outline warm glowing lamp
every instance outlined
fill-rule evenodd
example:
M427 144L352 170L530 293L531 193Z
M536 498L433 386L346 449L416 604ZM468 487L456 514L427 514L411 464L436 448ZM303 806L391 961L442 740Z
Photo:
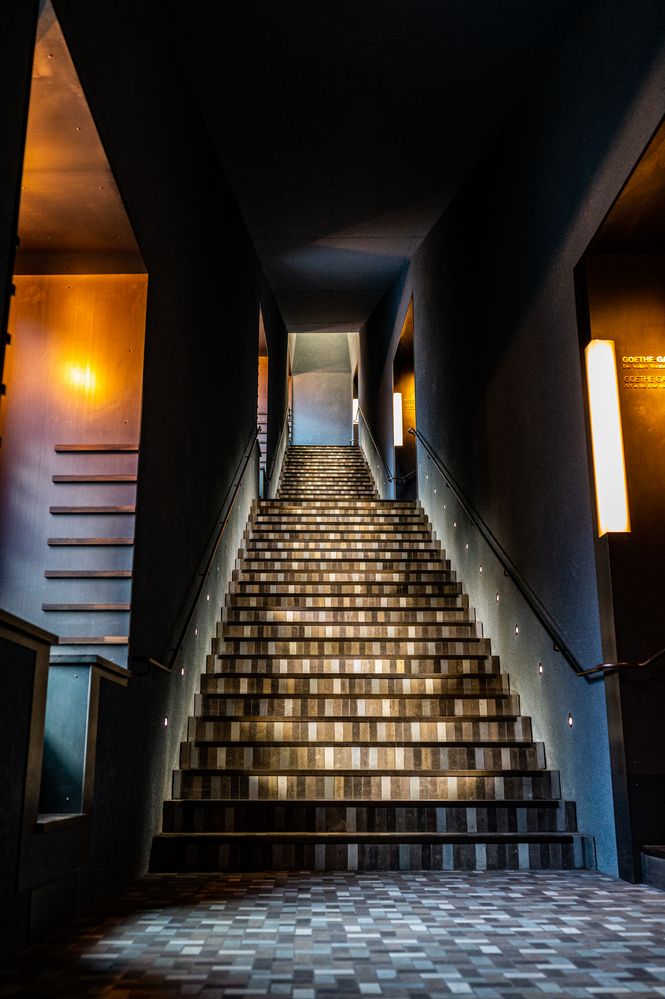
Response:
M599 537L611 532L630 532L630 524L616 361L614 340L592 340L585 350L591 428L592 446L596 493Z
M89 365L69 364L66 370L66 377L71 386L84 391L91 392L95 391L97 380L96 375Z
M353 398L352 402L353 404L353 408L352 412L353 416L353 425L357 425L359 421L359 401L357 398Z
M399 391L393 393L394 443L395 447L403 446L403 424L402 401L402 395Z

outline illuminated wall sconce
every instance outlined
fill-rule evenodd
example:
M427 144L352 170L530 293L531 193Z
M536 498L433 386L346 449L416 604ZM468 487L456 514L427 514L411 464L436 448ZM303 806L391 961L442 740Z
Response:
M614 340L591 340L585 351L592 444L599 536L609 533L630 533L630 523L616 361Z
M398 392L393 392L393 420L394 442L394 447L399 447L403 446L403 420L402 397L402 393Z
M359 401L357 398L353 398L352 403L352 419L353 425L358 425L359 419Z

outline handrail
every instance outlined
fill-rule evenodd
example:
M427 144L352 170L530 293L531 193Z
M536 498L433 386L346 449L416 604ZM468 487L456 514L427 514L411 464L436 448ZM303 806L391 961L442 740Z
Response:
M587 676L608 672L617 669L627 669L646 670L650 677L652 676L652 668L659 660L665 660L665 647L645 660L641 661L622 661L611 663L601 663L593 667L583 670L580 675Z
M290 425L291 408L287 407L285 416L277 443L272 456L270 471L266 471L265 477L269 483L272 479L276 460L280 447L285 427Z
M563 639L558 628L539 598L518 571L494 534L470 501L457 481L426 439L418 429L411 426L407 431L419 440L457 498L469 518L479 530L504 568L504 572L512 579L531 609L553 641L555 650L560 652L568 661L578 676L587 678L597 678L606 673L618 669L645 669L651 677L652 667L661 660L665 660L665 647L643 661L623 661L598 664L590 668L585 669Z
M375 440L370 428L368 421L360 405L358 405L358 413L362 418L368 433L376 451L383 465L388 477L388 481L394 481L394 477L391 472L382 453L382 452Z
M135 657L134 661L139 662L169 670L173 668L195 614L198 601L204 587L204 584L216 554L239 492L246 468L261 430L261 426L257 426L249 439L240 462L232 479L219 512L217 520L218 525L210 535L208 546L214 536L214 541L204 569L197 572L199 579L195 594L189 603L189 609L184 623L176 643L171 649L168 663L166 667L151 657ZM233 492L229 500L229 494L233 488ZM223 517L220 525L218 521Z

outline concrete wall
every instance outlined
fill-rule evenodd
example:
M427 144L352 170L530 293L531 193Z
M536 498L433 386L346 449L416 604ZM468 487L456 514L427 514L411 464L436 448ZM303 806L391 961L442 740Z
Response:
M294 444L350 444L352 432L352 378L350 352L347 334L299 334L295 338L296 343L293 364L293 374Z
M581 18L536 89L476 168L404 273L362 330L360 400L386 457L392 452L389 388L392 359L410 295L414 297L416 389L419 428L454 472L515 563L557 621L580 661L591 666L602 658L591 499L573 271L663 113L665 105L665 9L656 2L642 3L639 11L619 1L598 3ZM547 760L564 771L564 793L577 796L581 825L597 836L601 868L616 871L603 690L576 680L571 684L562 679L524 700L539 726L539 701L558 711L584 714L588 747L566 743L552 722ZM480 588L478 568L458 562L461 570L474 573L474 601L485 610L487 629L511 674L524 655L489 610L494 594ZM467 550L452 544L440 483L420 479L420 490L446 546Z

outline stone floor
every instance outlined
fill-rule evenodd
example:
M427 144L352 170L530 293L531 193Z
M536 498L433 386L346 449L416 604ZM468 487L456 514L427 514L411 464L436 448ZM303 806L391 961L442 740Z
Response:
M429 873L258 875L150 875L115 902L28 952L22 961L0 975L0 996L102 996L117 999L183 996L314 999L351 996L378 996L418 999L429 996L518 997L665 996L665 893L641 886L632 886L589 872L534 872L449 874Z

